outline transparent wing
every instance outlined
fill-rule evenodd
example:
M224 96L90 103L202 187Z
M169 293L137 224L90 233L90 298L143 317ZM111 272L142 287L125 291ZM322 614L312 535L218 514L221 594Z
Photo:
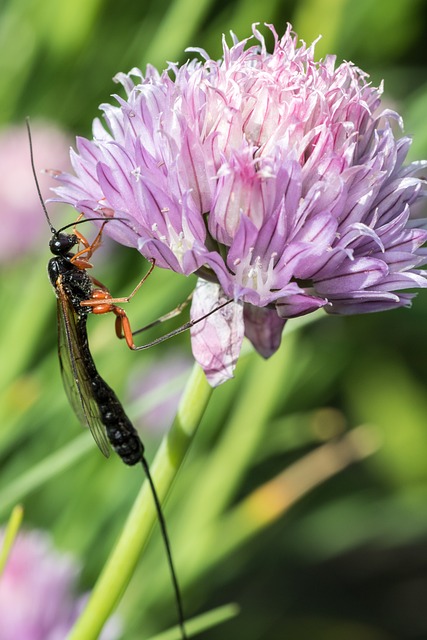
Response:
M77 329L78 316L62 287L58 285L57 289L58 299L57 311L58 317L58 351L61 373L65 390L70 403L79 421L89 428L96 443L101 451L108 458L110 454L110 448L98 405L93 395L91 383L91 377L88 367L93 363L87 363L87 356L83 353L80 345L82 337Z

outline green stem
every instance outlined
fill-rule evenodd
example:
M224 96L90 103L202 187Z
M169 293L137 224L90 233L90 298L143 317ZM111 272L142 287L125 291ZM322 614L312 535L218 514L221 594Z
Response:
M114 549L107 561L83 613L68 636L68 640L95 640L123 594L132 576L142 551L156 521L156 511L148 483L144 482ZM183 461L210 399L212 392L201 369L195 365L180 403L176 417L170 431L163 441L152 465L151 471L159 498L163 502Z

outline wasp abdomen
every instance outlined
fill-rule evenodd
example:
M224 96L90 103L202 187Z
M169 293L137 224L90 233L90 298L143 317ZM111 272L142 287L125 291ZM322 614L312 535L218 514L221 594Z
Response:
M92 389L99 408L101 420L105 427L108 439L112 447L120 457L124 463L131 466L140 462L144 452L144 448L134 427L124 411L123 408L114 392L101 377L98 373L92 380Z

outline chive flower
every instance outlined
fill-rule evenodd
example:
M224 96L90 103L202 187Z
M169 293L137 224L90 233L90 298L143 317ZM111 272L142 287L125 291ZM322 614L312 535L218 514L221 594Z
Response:
M42 530L20 531L15 541L0 581L0 639L5 640L63 640L67 636L86 603L88 595L76 595L76 588L79 574L81 569L76 559L55 549L49 536ZM118 617L114 616L108 622L101 635L101 640L117 640L121 636L122 626ZM4 535L4 530L0 529L0 544Z
M337 65L334 55L315 62L314 47L299 41L289 26L282 38L268 25L275 43L271 54L256 24L251 38L240 40L233 33L231 47L223 38L223 58L213 61L203 49L190 49L198 55L181 66L171 63L162 74L149 65L144 73L137 68L114 79L123 86L126 97L114 96L115 104L101 104L106 126L94 120L92 140L77 138L77 151L70 152L74 174L59 174L58 200L69 203L88 217L115 216L126 219L128 223L112 222L104 230L117 241L137 249L160 267L200 278L193 297L191 316L194 320L229 299L233 302L192 328L192 351L213 386L231 377L245 335L261 355L267 358L278 349L285 321L323 308L330 314L352 314L386 310L411 305L412 289L426 286L426 275L419 269L425 262L426 219L416 220L414 206L427 192L420 174L427 166L425 161L404 165L411 141L394 133L403 125L398 113L381 107L382 87L371 86L367 74L348 61Z

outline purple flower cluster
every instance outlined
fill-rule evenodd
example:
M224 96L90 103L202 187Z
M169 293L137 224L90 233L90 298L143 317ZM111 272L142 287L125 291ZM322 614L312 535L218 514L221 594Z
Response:
M15 541L0 581L0 640L64 640L81 612L87 600L87 595L76 597L75 590L80 568L77 562L70 556L61 554L53 548L50 538L43 531L34 531L20 532ZM101 635L101 640L117 640L121 635L121 624L117 617L110 619ZM4 533L2 529L0 535L0 546Z
M200 57L180 66L172 64L161 74L149 66L145 75L138 69L115 77L125 87L126 99L116 96L117 105L102 104L107 130L95 119L92 141L80 138L71 157L75 175L59 174L58 197L89 217L104 215L126 218L128 224L110 223L105 231L119 242L137 248L145 257L156 260L156 265L187 275L195 273L202 278L193 298L192 318L199 317L229 298L233 302L191 329L193 352L214 386L231 376L245 334L263 356L268 357L278 348L285 320L323 308L329 313L350 314L384 310L409 305L413 294L401 291L426 286L426 275L418 269L425 261L426 221L411 218L411 206L425 194L424 182L418 175L427 165L426 161L403 166L411 142L408 137L395 138L392 124L402 125L397 113L381 109L381 89L370 86L366 74L348 61L337 66L334 55L314 62L314 47L299 43L289 27L281 39L270 25L274 40L274 52L268 54L262 34L253 26L255 43L234 37L231 48L223 41L223 59L214 61L201 49L196 50Z

